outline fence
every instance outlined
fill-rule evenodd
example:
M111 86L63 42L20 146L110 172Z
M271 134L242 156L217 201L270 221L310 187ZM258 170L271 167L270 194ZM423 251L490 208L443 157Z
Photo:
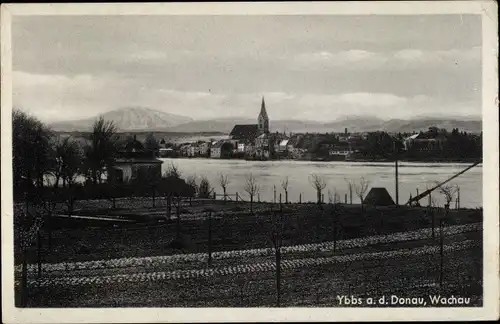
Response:
M400 258L345 262L287 270L282 270L281 289L281 307L300 306L371 306L369 305L340 305L338 296L361 298L365 301L369 297L377 299L383 296L399 295L401 297L425 297L429 295L458 296L472 297L471 304L466 306L482 306L482 264L480 247L475 247L464 251L449 251L445 253L445 274L443 280L439 280L439 255L435 254L416 255ZM119 300L128 300L136 298L135 304L118 306L175 307L272 307L276 305L276 281L274 271L265 271L194 278L148 282L119 282L106 285L106 296L101 296L88 306L99 307L109 306ZM43 296L51 296L52 302L58 302L67 307L80 306L78 296L81 292L92 288L51 288L34 286L30 291L31 304L38 307L49 306ZM398 304L390 307L409 306ZM99 287L97 292L104 291Z

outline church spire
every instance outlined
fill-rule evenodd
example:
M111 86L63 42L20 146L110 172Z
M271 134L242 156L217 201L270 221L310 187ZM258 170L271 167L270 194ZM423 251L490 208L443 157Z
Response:
M265 104L264 96L262 96L262 100L261 107L260 116L261 114L264 118L268 118L266 109Z
M268 133L269 131L269 118L266 110L264 97L262 97L261 109L260 113L258 117L258 128L260 133Z

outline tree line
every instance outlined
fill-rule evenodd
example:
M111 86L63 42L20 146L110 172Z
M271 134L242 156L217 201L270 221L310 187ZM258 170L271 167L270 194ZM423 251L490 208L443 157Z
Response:
M48 195L61 200L69 200L71 204L76 195L86 199L106 198L114 198L122 192L127 190L125 184L121 185L113 182L109 174L114 165L123 141L119 138L115 124L111 121L106 121L101 117L94 124L84 143L78 141L71 137L60 138L53 130L36 118L20 110L14 110L12 117L13 179L14 201L39 201L45 199ZM180 179L180 174L175 166L171 166L161 178L153 177L143 179L145 183L130 183L129 189L146 191L152 195L159 195L173 193L180 195L194 195L195 188L191 185L187 185L185 180ZM147 150L154 150L158 145L154 137L147 137L144 145Z

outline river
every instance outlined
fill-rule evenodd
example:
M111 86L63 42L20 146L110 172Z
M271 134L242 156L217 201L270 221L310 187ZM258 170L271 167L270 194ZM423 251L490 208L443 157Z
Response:
M348 189L345 178L359 183L362 176L369 181L369 187L385 187L395 201L395 174L394 163L378 162L369 163L359 162L321 162L299 161L255 161L204 159L200 158L192 159L168 159L163 158L162 172L166 171L171 163L175 164L180 171L183 178L190 176L196 176L199 182L200 176L206 176L216 193L221 194L222 190L219 184L219 174L226 174L230 182L227 191L232 194L237 193L246 200L250 198L244 190L247 175L251 174L255 177L260 189L260 201L273 201L274 195L273 186L276 186L277 196L283 191L281 183L287 176L289 183L289 201L298 201L301 194L303 201L315 201L315 190L310 183L310 174L319 174L325 179L327 186L323 192L325 201L328 202L328 190L337 192L343 202ZM409 199L410 195L415 196L417 191L422 192L436 184L436 180L442 182L470 165L461 163L433 163L399 162L399 203L403 204ZM472 208L483 206L482 195L482 165L480 164L461 175L447 184L460 186L460 206ZM432 197L441 207L444 203L444 196L435 190ZM353 202L359 204L359 200L353 192ZM425 206L429 203L425 197L420 203Z

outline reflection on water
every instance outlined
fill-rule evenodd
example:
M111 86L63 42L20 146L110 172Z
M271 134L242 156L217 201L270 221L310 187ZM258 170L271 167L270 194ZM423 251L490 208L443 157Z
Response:
M324 191L326 202L328 198L328 190L337 192L343 200L348 188L345 179L357 181L362 177L370 181L370 187L385 187L395 200L395 188L394 163L315 162L305 161L256 161L201 159L162 159L164 162L162 167L165 172L171 162L176 164L184 176L206 176L218 194L222 192L219 183L219 173L227 174L230 180L227 193L237 193L245 199L249 198L244 189L246 176L251 173L256 177L260 188L260 200L273 201L275 185L278 194L283 191L281 183L287 176L289 180L289 200L298 202L300 193L303 201L313 201L315 197L315 192L309 181L309 176L314 173L322 175L327 183L327 187ZM425 163L399 162L399 202L403 203L407 201L410 195L415 196L417 191L421 192L435 185L436 181L443 181L462 170L471 165L464 163ZM482 166L478 165L450 182L460 186L460 206L465 207L482 207ZM444 200L441 194L434 192L433 197L441 206ZM424 198L420 203L427 206L428 199ZM353 198L353 202L359 202L358 198Z

